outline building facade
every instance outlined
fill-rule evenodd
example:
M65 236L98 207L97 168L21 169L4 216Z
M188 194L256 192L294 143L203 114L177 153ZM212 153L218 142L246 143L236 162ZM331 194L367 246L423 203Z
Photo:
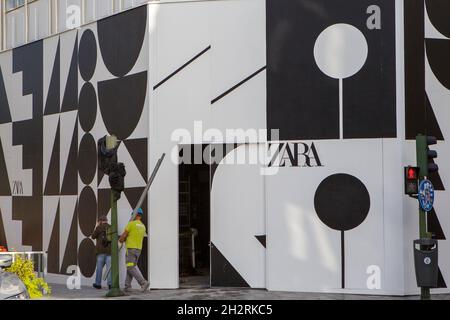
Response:
M435 292L446 292L450 274L450 257L445 235L450 226L445 186L450 177L450 148L446 145L447 111L450 100L449 81L450 5L449 1L383 0L278 0L153 1L129 10L124 1L58 1L56 8L51 1L40 0L27 2L13 1L18 8L12 9L3 1L3 51L0 55L0 243L14 249L47 250L49 280L63 283L72 272L79 273L84 283L89 284L95 271L94 242L89 238L99 215L110 213L108 180L97 168L97 138L114 133L121 141L117 156L126 166L125 190L119 202L119 227L123 228L161 154L167 155L143 207L149 235L140 264L154 288L178 288L185 255L183 231L195 229L192 261L202 262L211 286L265 288L269 290L403 295L416 293L412 241L418 237L417 202L403 195L403 166L415 163L415 135L421 132L438 136L439 175L430 177L438 190L435 208L428 216L428 228L440 242L440 288ZM23 32L13 27L12 14L23 11L27 21L33 20L33 6L41 6L49 17L39 22L27 22Z

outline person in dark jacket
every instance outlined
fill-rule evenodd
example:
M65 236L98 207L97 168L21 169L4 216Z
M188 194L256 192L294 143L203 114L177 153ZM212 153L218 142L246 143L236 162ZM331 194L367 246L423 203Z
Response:
M101 289L103 268L104 268L106 264L107 270L111 267L111 243L108 241L107 232L110 227L108 220L106 216L101 216L91 237L96 240L96 278L93 287L97 289ZM111 275L111 271L109 273L107 281L109 288L111 288L112 280Z

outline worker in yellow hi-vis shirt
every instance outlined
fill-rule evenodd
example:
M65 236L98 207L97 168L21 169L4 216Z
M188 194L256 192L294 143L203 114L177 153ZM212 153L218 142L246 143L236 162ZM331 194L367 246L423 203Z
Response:
M131 290L131 283L134 277L141 287L143 292L147 291L150 285L148 281L146 281L142 274L137 265L141 252L142 248L143 240L146 235L146 227L142 222L143 210L139 207L135 220L128 223L123 233L119 239L121 243L125 242L126 248L126 260L127 274L125 284L125 291Z

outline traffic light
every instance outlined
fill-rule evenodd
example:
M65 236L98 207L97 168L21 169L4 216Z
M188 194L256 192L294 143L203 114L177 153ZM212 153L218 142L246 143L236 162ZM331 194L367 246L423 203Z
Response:
M408 166L409 167L405 167L405 194L408 195L417 195L418 193L418 185L419 173L420 169L418 167L414 167Z
M430 150L429 146L437 144L437 138L433 136L418 135L416 138L417 158L417 163L420 168L420 179L429 175L429 174L437 172L439 169L438 165L433 161L438 155L436 150Z
M124 177L126 176L126 172L125 167L123 163L115 163L111 165L109 179L110 185L112 190L116 191L116 200L120 199L120 194L124 189Z
M437 138L433 136L427 136L427 156L428 170L428 174L430 174L438 171L439 169L438 165L436 163L435 164L433 159L437 158L438 155L436 150L430 150L428 146L437 144Z
M115 200L120 199L120 195L124 188L124 178L126 174L125 167L123 163L118 163L117 153L118 145L111 149L108 149L106 145L106 136L98 140L98 167L104 174L109 176L109 180L110 184L112 190L116 191L115 196Z
M103 172L106 176L110 174L110 169L112 164L117 163L118 159L117 158L117 150L118 146L112 149L108 149L106 146L106 136L98 140L98 166L99 170Z

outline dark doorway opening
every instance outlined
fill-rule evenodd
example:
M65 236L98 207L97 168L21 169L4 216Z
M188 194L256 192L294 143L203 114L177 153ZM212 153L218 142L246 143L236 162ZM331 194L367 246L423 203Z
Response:
M203 161L199 163L194 162L194 158L198 158L198 151L202 154L207 146L197 145L193 146L183 146L180 150L180 157L186 156L185 152L190 152L192 156L191 162L179 164L179 264L180 288L210 287L210 184L210 166ZM196 152L197 156L193 157Z

